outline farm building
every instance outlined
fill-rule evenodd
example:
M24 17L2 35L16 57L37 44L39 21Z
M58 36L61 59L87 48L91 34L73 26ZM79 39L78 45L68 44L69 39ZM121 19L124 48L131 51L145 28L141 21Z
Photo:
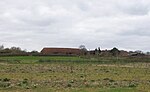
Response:
M41 50L41 54L46 55L80 55L81 54L81 50L77 48L44 48Z
M126 56L124 57L129 56L129 52L122 50L121 50L119 54L119 56Z

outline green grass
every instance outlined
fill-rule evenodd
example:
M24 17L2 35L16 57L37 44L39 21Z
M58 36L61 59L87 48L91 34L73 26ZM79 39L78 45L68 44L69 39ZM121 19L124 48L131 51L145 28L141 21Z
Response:
M127 57L94 57L88 56L84 57L74 56L7 56L5 57L0 57L0 61L2 62L2 61L10 63L18 63L16 62L23 63L37 63L38 61L41 62L63 62L61 61L66 62L82 63L88 62L89 63L94 63L109 64L119 64L134 63L150 63L150 58L141 57L137 58L139 57L129 57L131 58Z
M88 61L88 59L78 57L72 56L7 56L5 57L0 57L0 60L8 63L20 63L25 64L29 63L27 64L34 63L38 63L38 61L47 62L53 61L54 62L59 61L63 62L61 61L65 62L64 61L68 62L73 61L77 62L80 61Z
M84 60L84 59L77 57L73 56L75 57L71 56L8 56L4 57L0 57L0 59L5 60L27 60L25 61L32 60L30 61L34 60L38 60L42 59L47 60Z

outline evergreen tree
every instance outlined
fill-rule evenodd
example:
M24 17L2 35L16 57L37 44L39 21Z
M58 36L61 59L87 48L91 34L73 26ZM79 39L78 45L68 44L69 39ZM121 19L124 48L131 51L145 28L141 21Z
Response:
M120 52L115 46L114 48L110 50L110 54L111 52L113 56L118 56Z

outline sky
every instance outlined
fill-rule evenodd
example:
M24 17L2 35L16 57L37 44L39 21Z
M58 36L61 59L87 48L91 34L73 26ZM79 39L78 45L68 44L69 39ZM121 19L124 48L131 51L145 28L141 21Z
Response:
M85 45L87 49L94 49L97 47L101 47L101 49L110 49L114 47L125 50L135 50L150 51L150 0L0 0L0 43L6 47L10 47L14 46L31 51L32 50L36 50L40 51L44 47L68 47L77 48L81 45Z

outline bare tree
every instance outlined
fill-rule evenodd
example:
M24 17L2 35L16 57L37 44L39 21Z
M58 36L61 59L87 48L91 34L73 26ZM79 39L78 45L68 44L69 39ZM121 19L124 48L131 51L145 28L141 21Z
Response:
M79 48L81 50L81 54L84 55L86 55L87 51L86 47L84 46L86 45L80 45Z
M0 47L0 50L4 50L4 46L2 44Z

